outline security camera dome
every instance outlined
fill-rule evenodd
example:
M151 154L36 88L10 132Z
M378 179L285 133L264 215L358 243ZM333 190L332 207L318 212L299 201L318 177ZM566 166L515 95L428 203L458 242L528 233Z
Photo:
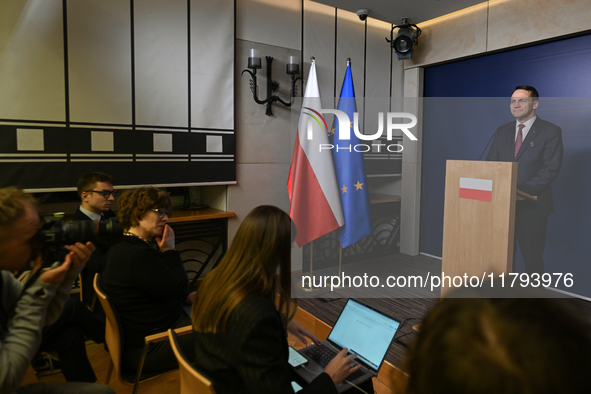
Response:
M362 21L366 20L370 12L370 10L368 9L358 9L356 13L360 20Z

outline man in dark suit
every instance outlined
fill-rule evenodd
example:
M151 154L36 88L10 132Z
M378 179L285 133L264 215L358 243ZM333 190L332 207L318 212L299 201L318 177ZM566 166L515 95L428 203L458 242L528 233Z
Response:
M109 175L98 172L92 172L84 175L80 178L77 184L77 191L82 203L74 215L74 220L87 220L104 221L116 217L116 215L111 209L116 194L113 186L113 178ZM104 243L97 243L95 250L81 273L82 281L83 300L90 307L95 296L93 285L93 280L96 273L103 271L104 267L103 259L107 252L109 245ZM100 311L100 305L95 305L96 311Z
M488 161L516 161L518 165L517 188L524 192L537 197L537 201L527 200L517 202L516 209L515 230L516 248L519 244L527 273L544 274L543 254L545 245L548 216L554 211L551 184L559 173L563 157L563 147L561 128L536 116L536 110L539 104L539 95L536 89L530 86L525 85L516 87L511 96L510 110L516 121L505 124L498 128L487 157Z

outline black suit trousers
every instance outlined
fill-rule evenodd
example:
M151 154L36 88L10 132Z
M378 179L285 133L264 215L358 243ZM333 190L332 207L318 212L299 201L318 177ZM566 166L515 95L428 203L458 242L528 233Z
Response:
M544 268L543 255L545 246L548 218L548 216L516 216L515 221L515 237L516 243L514 246L514 256L515 256L518 243L525 265L525 269L528 274L537 273L541 275L544 273Z
M98 343L103 343L105 339L105 323L97 318L78 298L70 297L66 303L57 321L43 329L43 339L39 350L49 352L58 351L61 370L67 381L89 382L94 383L97 379L86 353L85 336Z

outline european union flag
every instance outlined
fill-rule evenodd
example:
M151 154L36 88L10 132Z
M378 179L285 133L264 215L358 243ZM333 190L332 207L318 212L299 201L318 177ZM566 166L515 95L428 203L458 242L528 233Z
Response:
M338 230L339 238L343 248L355 243L373 232L373 224L371 216L368 188L365 174L363 153L355 151L355 146L361 143L353 129L354 114L356 110L355 95L350 62L348 62L337 109L347 114L350 121L350 140L340 140L338 122L336 116L331 132L332 150L337 180L339 185L341 201L345 220L345 225Z

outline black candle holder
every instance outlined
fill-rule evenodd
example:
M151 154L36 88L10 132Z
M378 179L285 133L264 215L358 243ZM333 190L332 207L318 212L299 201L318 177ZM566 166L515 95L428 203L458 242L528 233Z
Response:
M291 83L290 98L289 102L283 101L279 96L272 94L279 90L280 84L272 79L272 65L273 57L269 56L266 56L267 75L267 94L266 99L262 100L259 99L257 93L257 69L261 68L260 58L249 57L248 62L248 69L242 70L241 76L245 71L251 75L250 86L255 102L262 105L266 105L266 110L265 114L268 116L272 116L272 104L277 102L286 107L292 107L291 97L296 97L297 91L296 81L303 79L295 76L299 74L299 64L286 64L286 73L291 76Z

